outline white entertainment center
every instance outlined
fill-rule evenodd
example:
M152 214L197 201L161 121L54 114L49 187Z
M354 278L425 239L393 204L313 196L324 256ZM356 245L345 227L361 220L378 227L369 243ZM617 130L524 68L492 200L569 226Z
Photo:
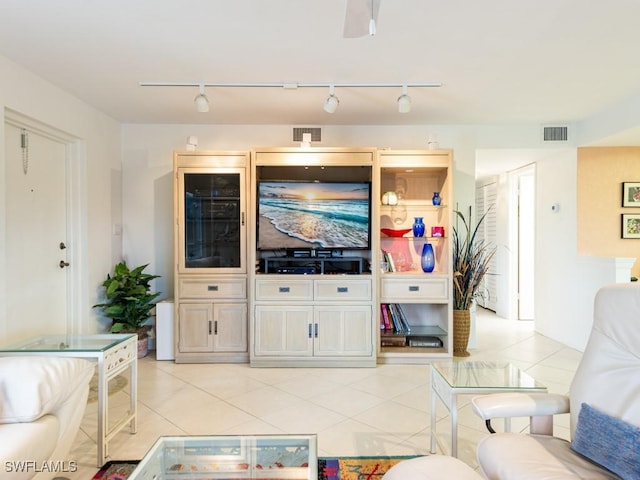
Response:
M312 148L257 148L250 152L178 152L174 153L175 209L175 362L249 362L253 366L371 367L383 362L420 363L451 356L451 241L452 152L444 150L380 150L373 148ZM404 315L405 330L384 329L383 311L391 306ZM436 259L434 272L422 272L419 255L425 243L432 243ZM428 230L425 236L399 235L395 232L410 229L415 217L423 218ZM382 205L382 193L395 191L399 200L393 205ZM389 258L395 265L394 271L382 271L381 258ZM431 197L439 191L443 204L433 205ZM437 226L445 232L432 238L430 226Z

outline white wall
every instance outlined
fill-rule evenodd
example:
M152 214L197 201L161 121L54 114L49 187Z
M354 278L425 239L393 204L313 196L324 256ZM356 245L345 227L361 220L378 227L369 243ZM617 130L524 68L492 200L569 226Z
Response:
M529 151L520 149L495 152L496 157L514 156L518 164L535 164L536 203L535 262L535 328L539 333L580 350L584 349L592 323L593 309L593 299L597 290L603 285L616 282L618 259L578 256L576 246L576 176L577 156L575 148ZM495 181L498 186L498 201L497 210L498 224L497 239L498 243L497 260L499 274L497 280L498 302L496 314L508 319L517 319L517 301L509 293L517 291L517 247L516 238L510 236L509 230L518 221L509 214L508 199L513 197L510 171L499 175L478 180L479 185ZM556 214L550 208L555 202L561 206Z
M81 177L71 186L82 204L74 206L83 212L79 232L74 238L83 244L79 247L85 252L75 267L79 277L73 311L78 313L78 318L73 320L85 332L103 331L104 327L91 307L97 300L98 286L112 267L114 261L121 256L121 239L112 237L112 223L120 223L122 206L120 197L121 161L120 127L117 122L5 58L0 56L0 116L3 126L5 109L13 110L70 135L77 139L74 147L79 163L77 171ZM0 184L3 193L0 197L0 342L5 336L7 323L18 319L8 319L5 307L6 284L11 279L11 272L6 271L6 256L12 253L5 250L6 217L5 212L4 185L12 180L5 176L4 126L0 137Z
M584 349L592 323L593 315L593 302L596 292L601 286L616 282L616 259L578 256L576 226L577 207L576 202L577 154L575 150L563 152L555 152L553 156L539 160L536 165L536 236L535 301L536 331L580 350ZM550 207L555 203L561 206L555 214Z

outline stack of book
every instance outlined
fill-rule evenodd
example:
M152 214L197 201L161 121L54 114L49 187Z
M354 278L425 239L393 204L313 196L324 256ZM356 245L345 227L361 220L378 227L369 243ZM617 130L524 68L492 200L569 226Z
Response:
M397 270L396 269L392 255L388 252L384 250L382 250L382 256L383 260L386 264L386 271L389 272L394 272Z
M393 303L394 304L381 304L380 326L381 330L388 331L399 334L407 334L412 331L401 305Z

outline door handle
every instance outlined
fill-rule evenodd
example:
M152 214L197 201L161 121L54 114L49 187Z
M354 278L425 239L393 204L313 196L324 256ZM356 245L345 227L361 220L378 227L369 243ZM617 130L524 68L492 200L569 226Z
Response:
M69 266L70 265L69 263L64 261L65 260L60 260L59 265L60 268L62 269Z

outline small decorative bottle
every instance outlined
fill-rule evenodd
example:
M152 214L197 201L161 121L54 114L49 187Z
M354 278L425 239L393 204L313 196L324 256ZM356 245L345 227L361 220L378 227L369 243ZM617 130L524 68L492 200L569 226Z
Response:
M430 243L424 243L421 256L421 267L424 272L429 273L433 271L435 267L435 256L434 252L433 247Z
M412 229L414 237L423 237L425 232L425 225L423 222L423 217L414 217L414 222L412 226Z
M438 206L441 205L441 198L439 192L434 192L432 199L432 203L434 206Z

